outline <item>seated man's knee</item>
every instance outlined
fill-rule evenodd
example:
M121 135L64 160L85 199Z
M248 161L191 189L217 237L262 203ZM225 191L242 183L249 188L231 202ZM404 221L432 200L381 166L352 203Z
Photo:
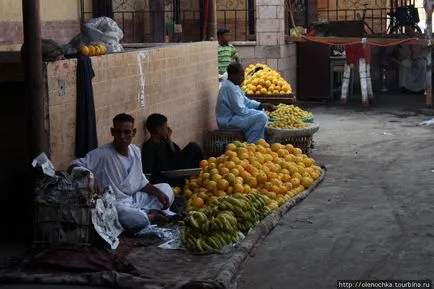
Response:
M169 199L171 205L173 203L174 199L175 198L174 193L170 185L166 183L157 183L159 184L155 184L154 186L161 190Z
M262 113L258 115L258 119L257 122L263 124L265 127L265 125L268 121L268 118L266 114L264 113Z

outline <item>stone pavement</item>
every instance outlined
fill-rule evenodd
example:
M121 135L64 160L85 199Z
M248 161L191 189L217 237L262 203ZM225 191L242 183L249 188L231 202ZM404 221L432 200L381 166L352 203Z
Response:
M317 143L313 155L316 160L325 164L328 169L326 179L308 198L288 212L277 227L268 236L254 254L245 262L238 281L238 289L281 289L336 288L337 279L432 279L434 275L434 222L434 188L434 127L417 127L418 122L432 118L417 114L418 109L423 107L425 98L421 95L380 96L378 103L372 108L361 108L358 103L342 106L338 105L316 106L311 109L322 126L314 138Z

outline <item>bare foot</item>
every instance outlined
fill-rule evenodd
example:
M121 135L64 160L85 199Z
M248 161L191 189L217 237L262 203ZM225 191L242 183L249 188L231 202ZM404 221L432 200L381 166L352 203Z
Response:
M158 226L166 224L170 221L169 220L166 216L156 213L152 213L148 214L148 219L150 220L151 224L156 224Z

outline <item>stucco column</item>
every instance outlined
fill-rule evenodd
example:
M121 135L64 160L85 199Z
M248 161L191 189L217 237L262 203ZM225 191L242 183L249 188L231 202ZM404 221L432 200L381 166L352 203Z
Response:
M295 44L285 44L286 29L285 24L285 0L256 0L256 11L257 15L256 26L256 37L255 58L259 61L265 61L268 66L277 71L295 88L295 68L296 64L295 59Z

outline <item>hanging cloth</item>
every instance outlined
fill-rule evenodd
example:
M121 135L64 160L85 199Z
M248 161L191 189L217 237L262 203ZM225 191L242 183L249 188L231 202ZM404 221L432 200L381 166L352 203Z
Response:
M91 58L85 56L79 55L77 59L77 75L76 79L77 85L76 128L76 134L75 153L76 157L83 157L90 151L98 147L96 124L96 118L92 83L92 79L95 75L92 66Z

